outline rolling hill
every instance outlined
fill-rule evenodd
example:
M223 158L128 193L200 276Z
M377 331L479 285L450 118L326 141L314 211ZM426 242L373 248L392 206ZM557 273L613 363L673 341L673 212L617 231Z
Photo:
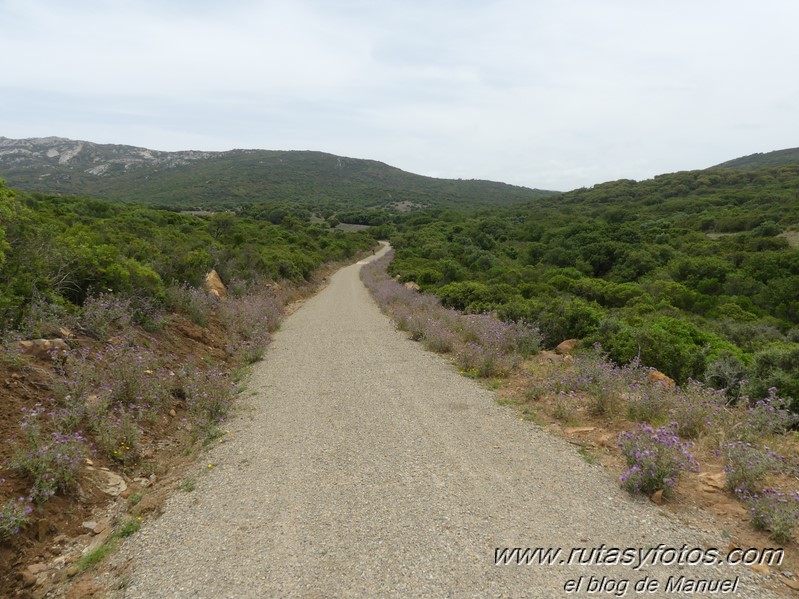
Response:
M767 167L774 167L799 164L799 148L792 148L763 153L757 153L738 158L722 163L710 168L724 168L742 170L752 170Z
M0 176L11 186L34 192L82 195L122 202L139 203L184 209L231 208L254 203L276 201L298 203L315 207L386 208L400 211L427 207L452 209L494 207L518 204L556 193L488 181L435 179L406 172L377 161L349 158L311 151L234 150L223 152L205 152L195 151L165 152L129 146L98 144L55 137L16 140L0 137Z

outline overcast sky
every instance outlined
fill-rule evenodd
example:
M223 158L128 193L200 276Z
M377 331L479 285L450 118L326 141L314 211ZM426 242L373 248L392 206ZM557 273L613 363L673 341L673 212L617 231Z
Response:
M16 138L54 135L105 143L129 144L162 150L307 149L379 160L412 172L439 177L491 179L533 187L566 190L620 178L646 179L660 173L706 167L741 155L799 146L799 0L71 0L0 0L0 136Z

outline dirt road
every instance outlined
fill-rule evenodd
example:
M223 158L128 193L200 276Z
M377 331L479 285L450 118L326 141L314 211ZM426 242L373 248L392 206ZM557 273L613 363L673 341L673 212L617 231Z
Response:
M496 547L562 548L564 560L574 548L598 549L592 561L609 561L607 547L638 549L726 546L722 538L706 538L677 524L648 502L631 499L598 467L587 464L570 445L518 419L515 412L496 405L491 392L458 374L445 360L407 339L380 313L358 278L359 264L338 271L328 287L285 321L264 361L256 366L245 411L231 423L228 441L212 450L194 491L175 494L162 518L145 526L123 549L122 558L133 558L135 566L121 596L146 599L188 597L561 597L569 580L580 586L572 596L680 597L686 594L673 592L678 578L737 581L736 597L770 597L752 586L748 567L614 566L602 563L578 565L495 565ZM633 585L646 576L658 583L659 591L637 595ZM606 593L588 593L604 576L617 582L605 584Z

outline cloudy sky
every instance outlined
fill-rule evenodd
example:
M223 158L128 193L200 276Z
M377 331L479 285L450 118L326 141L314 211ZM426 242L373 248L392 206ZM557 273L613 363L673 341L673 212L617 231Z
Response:
M741 155L799 146L799 2L791 0L210 0L0 0L0 136L16 138L54 135L105 143L121 143L163 150L225 150L234 148L309 149L383 161L408 171L439 177L491 179L533 187L566 190L619 178L645 179L664 172L706 167Z

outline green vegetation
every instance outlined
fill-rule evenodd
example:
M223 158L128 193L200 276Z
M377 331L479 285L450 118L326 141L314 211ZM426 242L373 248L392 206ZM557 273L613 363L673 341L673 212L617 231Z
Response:
M308 278L313 270L326 261L341 260L374 246L376 242L369 231L350 233L332 230L325 224L313 224L286 216L278 224L248 216L221 214L201 216L177 213L140 206L113 204L89 198L33 195L9 189L0 182L0 330L16 329L33 334L46 317L73 311L90 297L103 293L121 294L130 298L132 314L139 324L157 327L159 322L147 323L148 305L164 303L175 296L166 291L184 284L200 286L206 273L214 267L226 283L259 280L287 280L298 282ZM96 334L101 337L105 323L98 322Z
M423 207L444 207L454 209L504 206L521 203L554 193L488 181L439 179L412 174L376 161L342 157L319 152L301 151L236 150L226 152L160 152L118 145L104 145L49 138L42 140L19 140L26 152L12 153L0 158L0 174L13 186L35 192L88 195L109 200L166 207L173 209L238 209L254 204L270 203L272 210L314 212L326 220L338 212L337 221L361 223L363 209L411 210ZM57 149L72 156L64 161L47 154ZM351 220L354 211L359 219Z
M185 492L193 492L196 488L196 480L191 477L184 480L180 485L180 489Z
M757 153L732 160L722 163L712 168L751 169L756 169L766 167L774 167L799 164L799 148L793 148L763 153Z
M390 238L397 254L390 271L438 295L444 305L469 312L495 311L504 320L537 323L549 348L570 337L600 343L612 359L621 365L637 359L664 372L681 383L691 379L707 380L733 397L746 390L755 400L767 396L769 386L779 387L781 395L799 398L799 333L799 251L788 243L784 233L799 230L799 165L750 171L718 170L675 173L640 182L621 180L530 202L526 206L465 214L441 210L396 217L397 233Z
M118 545L118 537L115 535L107 542L96 549L85 554L78 560L76 564L78 572L83 572L93 567L101 562L109 555L115 551Z

